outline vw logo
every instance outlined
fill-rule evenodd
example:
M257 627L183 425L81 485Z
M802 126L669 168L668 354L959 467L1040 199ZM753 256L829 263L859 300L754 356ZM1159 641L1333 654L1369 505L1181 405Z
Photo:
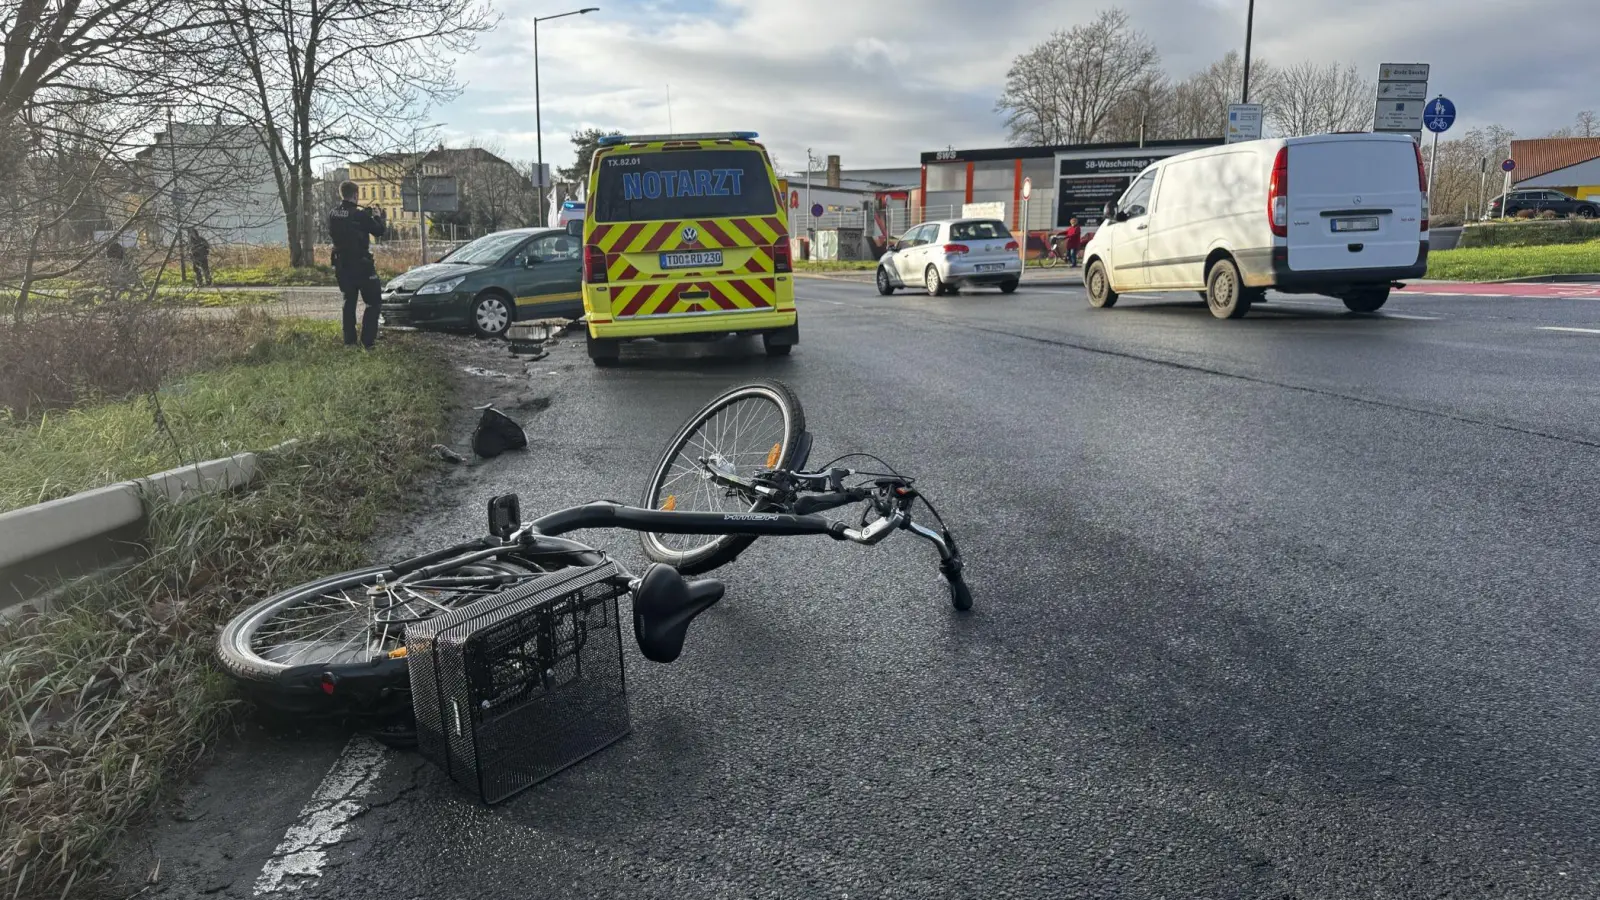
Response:
M684 243L689 244L697 242L699 234L697 229L693 225L688 225L683 228L681 232L681 238Z

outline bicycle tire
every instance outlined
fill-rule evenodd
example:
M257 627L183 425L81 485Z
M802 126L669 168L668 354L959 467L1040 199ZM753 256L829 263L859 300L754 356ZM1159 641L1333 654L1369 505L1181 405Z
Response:
M1052 253L1048 253L1041 260L1040 264L1042 268L1054 268L1060 263L1061 258Z
M368 622L367 641L357 650L354 634L339 645L340 649L330 654L315 650L322 638L338 638L340 623L328 616L312 627L323 631L299 653L286 652L280 644L266 652L257 638L262 627L310 600L323 599L337 591L347 603L351 599L342 592L358 589L363 593L391 568L381 565L334 574L284 590L246 608L228 621L217 638L216 655L220 667L268 706L290 711L306 711L312 707L335 708L345 705L342 699L308 697L302 686L285 684L282 675L308 666L335 678L360 676L364 681L364 697L388 693L403 694L409 691L408 673L403 663L380 669L374 667L384 662L386 645L404 646L404 622L429 617L487 594L487 589L445 591L442 578L459 578L462 571L473 570L473 576L516 578L537 577L541 572L529 566L491 560L479 561L407 585L413 589L437 590L429 615L408 619L391 615L377 655L370 650L371 628ZM353 602L348 614L353 622L359 606ZM408 600L400 605L410 609L414 601Z
M760 469L782 469L791 467L806 426L803 406L793 390L783 383L775 380L762 380L741 385L727 390L700 409L665 446L650 482L645 488L640 505L647 509L676 508L676 494L668 494L674 501L669 505L662 498L675 460L692 439L722 411L747 400L770 402L778 408L783 424L777 452L761 460L762 464L745 470L749 475ZM663 539L695 536L666 536L651 532L640 532L640 539L645 554L651 561L670 565L686 576L704 574L731 562L757 539L754 535L722 535L702 545L681 549L670 547ZM734 510L725 505L718 509L700 511L761 512L771 508L770 501L762 499L746 507ZM714 505L714 492L704 493L707 508ZM718 447L711 447L713 454L722 454ZM733 453L738 460L739 452L736 448Z

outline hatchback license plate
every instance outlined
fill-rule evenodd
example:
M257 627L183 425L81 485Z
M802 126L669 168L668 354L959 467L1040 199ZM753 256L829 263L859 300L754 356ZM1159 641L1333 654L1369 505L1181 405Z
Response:
M1004 264L980 264L975 267L976 272L982 272L999 271L1005 268Z
M1348 232L1377 231L1379 227L1379 218L1375 217L1334 218L1332 227L1334 232Z
M665 269L700 268L722 265L723 259L722 250L710 251L660 253L660 268Z

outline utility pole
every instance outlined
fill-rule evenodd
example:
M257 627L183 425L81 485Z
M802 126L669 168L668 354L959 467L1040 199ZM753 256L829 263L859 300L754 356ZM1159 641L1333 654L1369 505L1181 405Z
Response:
M538 38L538 26L540 22L575 15L580 15L599 10L595 6L553 15L533 18L533 42L535 79L537 163L536 172L539 179L539 225L544 228L548 223L547 189L542 151L542 112L540 94Z
M178 173L175 149L175 129L171 107L167 106L167 139L171 172L171 182L169 188L174 223L180 260L180 280L186 282L187 278L185 244L180 207L180 192L178 186ZM120 234L115 238L120 242Z
M807 233L808 247L813 239L812 230L812 198L811 194L813 159L813 153L812 148L807 148L806 185L806 208L804 212L804 220L807 225Z
M1251 52L1251 46L1253 31L1253 15L1255 0L1249 0L1247 15L1247 30L1243 63L1243 79L1241 104L1247 104L1249 100L1249 87Z

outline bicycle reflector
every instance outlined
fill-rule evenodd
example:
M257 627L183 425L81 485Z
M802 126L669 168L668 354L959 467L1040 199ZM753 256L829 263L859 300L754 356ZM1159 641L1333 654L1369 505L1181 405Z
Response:
M631 729L625 695L618 599L624 590L615 563L560 570L407 628L407 653L419 753L486 804L495 804L554 775L626 736Z

